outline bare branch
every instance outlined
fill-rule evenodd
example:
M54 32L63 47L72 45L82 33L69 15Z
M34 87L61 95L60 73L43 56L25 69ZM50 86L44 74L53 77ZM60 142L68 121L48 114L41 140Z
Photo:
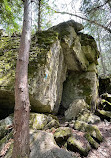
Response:
M108 0L103 4L101 5L91 9L91 10L88 11L88 13L92 13L91 12L101 8L107 4L110 0Z
M66 12L63 12L55 11L55 13L65 14L69 15L74 16L87 21L92 24L94 24L104 29L110 33L111 33L111 29L101 24L100 24L93 20L90 20L81 16L74 14Z

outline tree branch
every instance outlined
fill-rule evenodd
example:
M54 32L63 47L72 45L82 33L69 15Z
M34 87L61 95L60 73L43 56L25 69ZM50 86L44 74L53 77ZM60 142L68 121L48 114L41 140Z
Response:
M86 18L82 17L78 15L66 12L63 12L55 11L55 13L65 14L69 15L74 16L87 21L92 24L94 24L104 29L110 33L111 33L111 29L101 24L100 24L93 20L90 20Z
M101 5L91 9L91 10L88 11L88 13L90 13L95 10L99 9L107 4L110 0L108 0L103 4Z

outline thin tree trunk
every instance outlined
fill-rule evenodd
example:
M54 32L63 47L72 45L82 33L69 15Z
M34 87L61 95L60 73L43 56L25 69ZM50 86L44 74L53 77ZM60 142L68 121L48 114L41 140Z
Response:
M38 31L41 31L41 0L38 0Z
M103 59L101 48L100 42L100 38L98 28L97 31L98 39L98 43L100 54L100 58L103 71L103 74L106 74L106 70L105 65Z
M22 34L20 44L19 52L17 61L16 72L15 92L15 100L14 119L14 146L12 156L12 158L28 158L29 156L29 116L30 106L28 90L28 71L29 53L30 48L31 32L31 0L25 0L24 7L24 17Z

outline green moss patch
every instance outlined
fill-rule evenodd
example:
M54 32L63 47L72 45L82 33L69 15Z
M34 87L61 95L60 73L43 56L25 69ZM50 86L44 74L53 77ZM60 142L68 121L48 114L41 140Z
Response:
M75 139L73 136L69 138L68 137L67 144L68 149L75 152L79 152L81 155L86 156L88 155L88 151L89 152L91 148L87 142L87 145L83 145L85 144L79 140Z

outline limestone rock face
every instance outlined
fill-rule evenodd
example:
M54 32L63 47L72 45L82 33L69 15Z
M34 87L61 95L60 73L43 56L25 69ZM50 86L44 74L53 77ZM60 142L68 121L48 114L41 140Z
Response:
M28 73L29 81L29 91L30 95L31 109L36 112L40 112L57 113L62 99L63 106L66 108L76 99L85 99L86 102L90 104L91 102L95 105L96 100L97 96L97 87L96 68L98 53L99 55L96 44L94 40L91 36L78 33L83 29L82 25L72 20L69 21L62 23L47 30L40 33L36 33L32 38L30 53L29 66L29 75ZM0 66L1 64L0 71L0 86L2 90L8 90L12 92L14 91L15 72L15 68L18 49L20 40L20 36L7 37L9 36L2 36L0 40ZM9 105L7 99L4 104L0 100L1 111L4 105ZM14 103L13 99L10 99L11 104L9 109L14 107ZM63 82L64 84L64 91L63 88ZM68 75L67 79L66 79L67 73ZM0 94L0 99L2 99L1 96ZM70 83L70 79L72 80ZM65 80L67 81L64 83Z
M52 111L56 113L58 110L61 99L63 86L63 83L65 79L66 73L66 66L65 66L63 53L61 49L60 43L61 42L57 41L56 42L51 45L53 46L50 46L50 50L47 52L46 63L46 64L40 67L37 73L35 69L36 77L34 73L33 76L34 74L33 78L29 78L30 86L29 84L30 93L34 98L36 100L40 102L37 106L32 103L33 108L40 111L43 111L44 108L44 112L52 112ZM39 105L39 109L38 107Z

